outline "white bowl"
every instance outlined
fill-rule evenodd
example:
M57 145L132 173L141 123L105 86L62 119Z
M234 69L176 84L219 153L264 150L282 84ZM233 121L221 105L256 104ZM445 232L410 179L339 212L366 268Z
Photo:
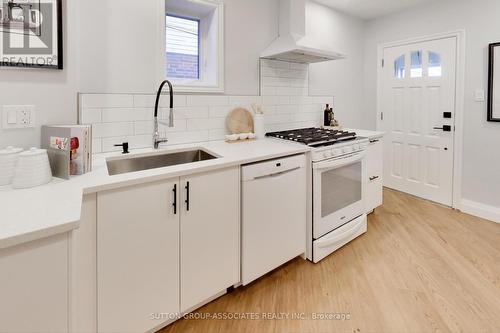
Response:
M16 166L19 154L22 152L22 148L15 148L10 146L5 149L0 151L0 186L7 185L11 184L14 173L14 170Z
M249 138L249 133L242 133L240 134L239 135L239 139L241 140L245 140Z
M239 140L239 135L237 134L233 134L231 135L227 135L226 138L227 141L235 141Z
M49 183L52 179L52 175L49 161L47 151L43 149L31 148L30 150L19 154L17 163L12 181L12 187L16 189L31 188Z

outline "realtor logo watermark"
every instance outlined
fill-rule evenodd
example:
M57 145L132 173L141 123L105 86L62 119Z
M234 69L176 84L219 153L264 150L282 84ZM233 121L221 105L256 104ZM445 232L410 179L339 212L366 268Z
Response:
M57 57L54 52L54 29L53 31L55 16L54 4L52 1L34 0L29 1L23 0L0 0L0 33L2 34L1 57L1 61L3 65L12 66L51 66L55 65L57 61Z

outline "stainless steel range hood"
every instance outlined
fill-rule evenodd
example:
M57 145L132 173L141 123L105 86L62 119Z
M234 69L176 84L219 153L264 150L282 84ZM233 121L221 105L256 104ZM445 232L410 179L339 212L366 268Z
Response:
M328 49L314 41L311 37L306 35L306 0L280 0L279 37L266 49L261 54L261 58L303 63L312 63L343 59L345 55Z

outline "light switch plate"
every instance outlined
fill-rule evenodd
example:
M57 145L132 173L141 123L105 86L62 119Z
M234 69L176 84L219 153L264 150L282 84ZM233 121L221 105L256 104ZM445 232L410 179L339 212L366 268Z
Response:
M2 129L10 129L31 128L35 127L35 105L4 105L2 113Z
M479 89L475 90L475 95L474 93L475 101L478 102L484 102L485 100L485 91L482 89Z

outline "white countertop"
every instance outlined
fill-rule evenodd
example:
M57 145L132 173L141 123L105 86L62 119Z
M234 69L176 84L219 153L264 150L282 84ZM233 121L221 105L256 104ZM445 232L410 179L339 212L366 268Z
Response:
M110 153L94 155L93 171L85 175L73 177L69 180L54 179L51 183L36 188L21 190L14 190L9 186L0 187L0 249L51 236L78 228L80 219L82 200L83 195L116 188L165 179L232 166L241 165L284 156L308 152L309 148L300 144L272 139L265 139L248 142L234 143L214 142L173 146L157 151L150 149L134 150L128 157L143 154L155 154L197 148L201 148L220 157L217 159L113 176L108 175L105 158L123 156L119 153Z
M342 129L345 130L355 132L358 136L365 137L371 140L381 138L385 135L385 132L377 131L366 130L356 129L352 129L348 128L350 129Z

